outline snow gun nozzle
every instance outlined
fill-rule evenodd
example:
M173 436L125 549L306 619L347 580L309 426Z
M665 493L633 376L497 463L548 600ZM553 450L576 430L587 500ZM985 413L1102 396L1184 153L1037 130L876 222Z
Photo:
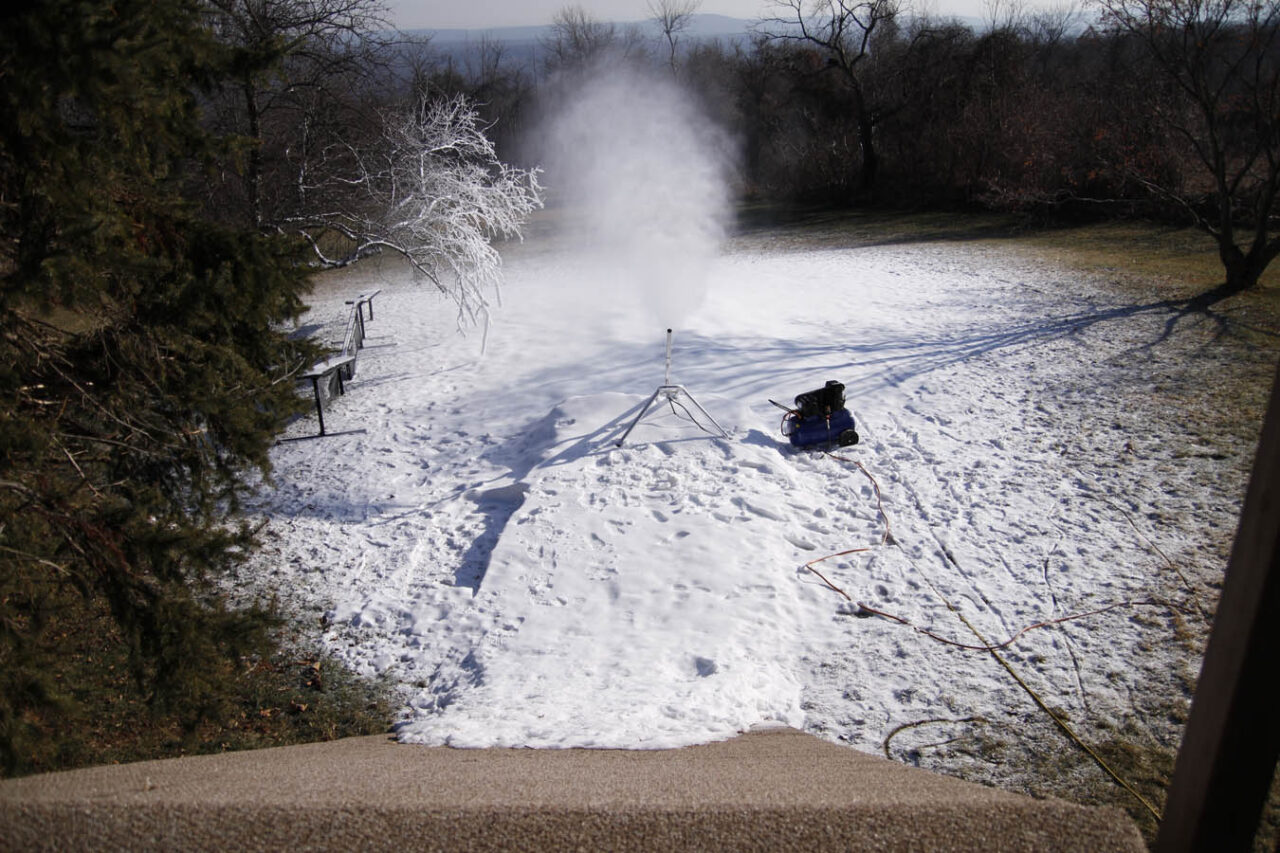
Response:
M666 353L665 357L664 386L670 385L670 370L672 353L673 337L673 330L669 327L666 331Z

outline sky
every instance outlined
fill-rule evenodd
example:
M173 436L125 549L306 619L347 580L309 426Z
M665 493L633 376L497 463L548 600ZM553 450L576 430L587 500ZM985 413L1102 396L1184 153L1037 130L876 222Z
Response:
M509 26L548 25L557 11L568 5L579 5L597 19L604 21L634 21L649 18L647 0L466 0L389 0L396 23L403 29L451 29L455 28L478 29ZM698 12L747 19L759 18L768 8L767 0L703 0ZM933 12L946 15L982 16L985 0L929 0ZM1042 5L1048 0L1033 0L1025 4L1030 7Z

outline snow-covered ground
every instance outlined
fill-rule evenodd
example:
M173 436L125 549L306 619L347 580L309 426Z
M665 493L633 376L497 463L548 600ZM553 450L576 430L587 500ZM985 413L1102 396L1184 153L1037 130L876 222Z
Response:
M942 643L1001 643L1026 626L1103 609L1097 614L1027 631L1000 654L1046 704L1090 737L1140 718L1155 740L1173 744L1236 521L1257 425L1226 429L1205 401L1219 379L1244 371L1239 350L1213 344L1211 323L1174 315L999 242L936 242L813 249L766 231L730 241L685 315L667 319L641 283L614 280L602 260L578 257L553 237L507 249L504 297L482 358L478 332L459 337L449 303L393 265L324 279L309 319L338 339L349 297L380 286L357 376L325 415L328 429L361 432L279 445L273 484L253 510L268 518L267 547L239 578L242 588L269 592L323 631L324 642L357 671L391 677L404 696L399 738L416 743L487 746L664 748L726 738L758 724L792 725L869 750L925 763L940 761L974 724L1014 732L1044 714L993 655ZM833 379L844 383L862 442L838 455L794 451L779 434L780 403ZM672 374L730 434L714 438L670 405L655 407L621 448L615 442L663 378L665 326L675 326ZM849 549L866 549L813 564L850 602L804 564ZM297 435L315 430L313 418L293 425Z

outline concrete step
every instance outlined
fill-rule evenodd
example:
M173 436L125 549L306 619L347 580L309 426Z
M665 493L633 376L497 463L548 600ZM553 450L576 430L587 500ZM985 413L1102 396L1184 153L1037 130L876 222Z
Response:
M1053 799L1039 800L923 771L830 743L788 728L754 731L733 740L675 750L468 750L402 745L383 735L316 744L82 769L0 782L0 849L7 850L460 850L926 850L1145 851L1135 825L1120 810L1088 808Z

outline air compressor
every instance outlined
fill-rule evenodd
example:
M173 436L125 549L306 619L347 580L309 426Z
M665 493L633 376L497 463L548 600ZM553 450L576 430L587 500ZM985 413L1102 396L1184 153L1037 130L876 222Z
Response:
M850 446L856 444L859 440L852 414L845 407L844 384L830 379L822 388L800 394L795 399L794 408L789 408L772 400L769 401L786 412L782 420L782 432L796 448L803 448L823 445Z

